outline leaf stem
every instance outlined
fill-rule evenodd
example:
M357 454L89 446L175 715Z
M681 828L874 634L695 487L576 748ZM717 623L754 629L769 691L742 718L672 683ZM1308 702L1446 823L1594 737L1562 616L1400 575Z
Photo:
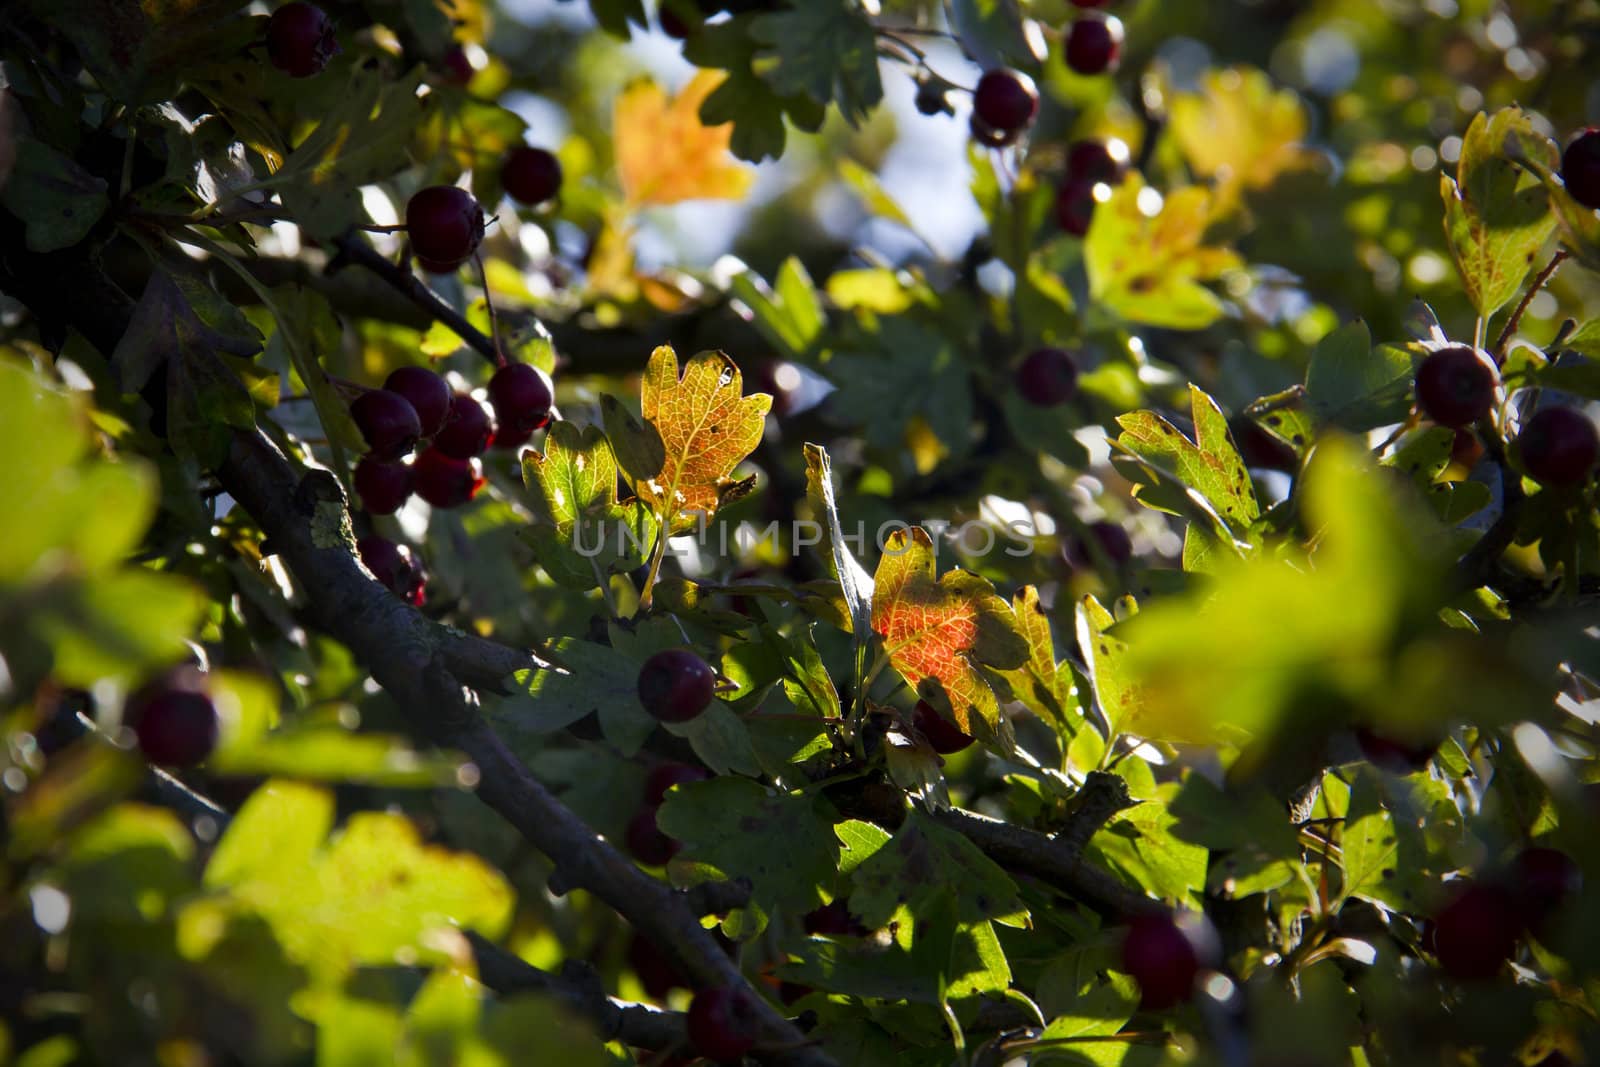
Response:
M1497 361L1503 361L1509 344L1520 323L1522 317L1532 300L1548 282L1569 254L1565 249L1558 249L1547 264L1533 280L1500 333L1496 341L1494 351Z

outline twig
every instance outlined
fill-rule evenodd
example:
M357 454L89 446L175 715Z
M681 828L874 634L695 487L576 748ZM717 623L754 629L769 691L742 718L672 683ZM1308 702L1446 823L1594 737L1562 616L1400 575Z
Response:
M521 650L441 624L436 635L436 645L447 669L463 683L481 691L502 694L508 691L505 683L515 673L523 670L548 669L550 665L531 651Z
M533 775L479 713L474 697L449 670L433 623L385 589L358 565L347 538L328 538L327 529L350 529L342 492L326 472L310 471L301 476L262 433L238 431L216 476L243 509L256 519L306 596L314 616L329 634L345 644L410 718L414 729L444 747L462 751L477 767L477 794L552 862L561 886L586 889L612 906L657 944L696 987L748 986L741 972L673 889L649 877L587 826ZM764 1056L767 1062L795 1067L832 1067L831 1057L803 1044L805 1036L754 991L760 1046L776 1050Z
M1529 286L1496 340L1494 351L1498 361L1503 361L1509 343L1520 323L1521 318L1534 297L1545 285L1568 256L1566 249L1558 249L1549 262L1534 279Z
M353 234L346 233L333 241L338 253L327 265L326 272L332 274L349 263L355 263L380 277L431 317L449 327L468 346L496 366L501 365L495 341L475 327L410 271L390 261Z

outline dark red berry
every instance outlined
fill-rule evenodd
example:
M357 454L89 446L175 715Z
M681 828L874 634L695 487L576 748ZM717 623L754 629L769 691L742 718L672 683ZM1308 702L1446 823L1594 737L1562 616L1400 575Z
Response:
M1420 740L1398 739L1378 732L1363 725L1355 730L1356 740L1364 757L1376 767L1394 774L1403 775L1415 773L1428 765L1437 749L1439 743Z
M1600 129L1590 128L1583 131L1568 144L1562 159L1562 177L1569 195L1580 204L1590 208L1600 208Z
M1600 437L1593 423L1584 413L1567 406L1551 406L1538 411L1523 427L1516 440L1516 450L1527 473L1539 483L1549 486L1572 486L1586 481L1600 457Z
M126 709L126 718L133 729L141 752L149 762L163 766L188 767L201 763L210 755L219 740L220 722L215 706L207 691L205 675L194 667L182 667L173 670L133 694Z
M707 780L712 777L711 773L702 767L678 762L663 762L655 766L646 778L644 790L644 801L646 805L659 805L665 800L667 792L674 786Z
M839 898L806 914L801 922L807 934L835 937L843 936L860 937L865 936L871 931L850 912L844 898Z
M1546 847L1531 847L1518 854L1511 864L1509 883L1519 902L1523 921L1530 929L1537 929L1581 891L1583 883L1582 870L1570 856L1559 850Z
M1189 999L1201 970L1215 966L1220 956L1219 938L1208 919L1196 912L1180 912L1170 915L1145 915L1135 918L1129 925L1122 947L1122 968L1138 982L1141 994L1141 1006L1148 1010L1165 1010Z
M487 449L493 428L489 415L478 401L465 393L456 393L451 400L448 414L443 425L433 436L433 448L445 455L460 460L468 460L481 454Z
M417 412L405 398L393 392L379 389L366 391L351 404L350 413L373 455L382 460L396 460L410 453L421 434L421 425Z
M652 805L637 812L627 825L625 832L625 843L629 853L642 863L649 866L664 866L680 849L682 845L659 829L656 820L657 809Z
M1096 204L1094 196L1094 182L1070 179L1058 187L1054 207L1055 218L1061 229L1069 234L1080 238L1086 236L1089 230Z
M982 146L993 149L999 149L1015 143L1021 131L1011 131L997 130L985 124L975 112L969 119L969 131L973 140Z
M414 253L425 269L435 273L447 273L456 269L474 254L484 234L484 217L478 203L469 192L454 186L439 185L425 188L411 196L406 208L406 226Z
M1096 541L1107 560L1114 566L1120 567L1128 563L1132 556L1132 544L1130 536L1120 524L1107 520L1100 520L1087 524L1088 535ZM1096 564L1094 555L1081 538L1069 539L1065 552L1066 559L1076 569L1085 570L1093 568Z
M464 48L456 44L444 53L440 65L448 83L463 88L470 83L474 75L474 68Z
M563 177L561 164L554 154L542 148L519 146L509 152L500 172L505 191L514 199L529 206L543 203L554 198L561 188Z
M630 943L628 955L629 963L648 995L657 1000L663 1000L671 990L688 984L670 960L648 939L635 933Z
M1065 43L1065 59L1068 66L1075 73L1085 76L1099 75L1115 69L1118 63L1123 39L1122 21L1113 16L1079 18L1070 26Z
M690 1043L701 1055L718 1062L735 1062L755 1048L759 1020L756 1007L744 991L727 987L717 987L700 991L694 996L687 1014L687 1030Z
M1081 182L1116 184L1120 182L1127 171L1131 158L1127 144L1119 138L1111 137L1106 139L1088 139L1075 142L1068 149L1067 174L1071 180Z
M362 562L380 583L403 598L411 600L419 584L420 569L410 549L377 535L369 535L358 539L357 546Z
M1072 0L1072 3L1079 8L1097 8L1106 6L1109 0Z
M1485 448L1471 428L1456 429L1452 442L1450 462L1471 470L1485 456Z
M1033 405L1041 407L1057 406L1071 399L1077 391L1078 367L1069 352L1056 348L1041 348L1030 353L1019 366L1016 375L1017 387L1024 400Z
M513 363L500 368L491 378L487 390L500 429L510 434L531 433L546 426L550 422L553 403L553 384L547 374L531 364Z
M461 506L472 499L484 483L471 462L447 456L432 447L418 454L413 464L413 491L432 506L445 509Z
M914 101L916 109L923 115L952 114L953 110L946 95L946 90L943 85L929 81L919 82Z
M268 20L266 39L269 60L274 67L296 78L308 77L321 72L327 64L340 50L334 35L332 22L321 8L296 0L277 9Z
M1295 471L1299 465L1299 457L1294 448L1284 441L1264 428L1252 418L1240 415L1228 421L1230 434L1246 466L1252 469Z
M975 90L973 107L975 115L990 129L1006 133L1019 132L1033 123L1039 108L1039 97L1032 79L1026 74L1008 69L993 69L982 74Z
M1432 929L1432 948L1442 969L1451 976L1460 979L1486 979L1494 977L1514 953L1522 928L1516 900L1507 892L1497 887L1473 883L1465 887L1436 914Z
M403 366L391 372L384 383L383 388L404 397L417 413L421 428L421 436L431 437L442 425L448 413L452 393L449 386L441 376L422 366Z
M535 432L531 428L519 432L513 431L502 425L497 425L490 439L489 448L502 451L518 449L529 443Z
M401 463L383 462L371 456L365 456L357 464L354 474L354 484L364 509L375 516L392 514L404 505L412 490L412 473L409 467Z
M914 710L914 725L937 753L947 755L961 751L973 744L975 739L940 714L932 705L925 701L919 701Z
M1438 350L1425 358L1417 369L1415 383L1418 403L1424 413L1438 424L1453 428L1467 426L1488 414L1493 405L1499 381L1498 371L1490 356L1474 348L1459 345Z
M660 721L677 723L692 720L701 714L712 701L716 680L715 673L706 662L687 649L668 649L656 653L646 660L639 673L637 684L639 700L647 712Z

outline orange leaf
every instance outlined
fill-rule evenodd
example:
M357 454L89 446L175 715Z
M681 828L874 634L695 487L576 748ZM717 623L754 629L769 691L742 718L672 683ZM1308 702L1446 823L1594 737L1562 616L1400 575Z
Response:
M736 466L752 452L761 439L772 398L766 394L743 395L741 372L730 358L719 352L702 352L687 361L680 380L677 356L669 345L655 348L644 373L641 412L658 444L633 452L619 447L619 459L635 480L635 491L668 520L675 520L684 512L702 512L708 519L720 505L747 493L754 479L733 482L729 477ZM656 469L641 469L641 462Z
M982 667L1010 670L1022 666L1029 658L1028 644L1017 632L1011 608L986 579L965 570L952 570L937 579L932 541L920 527L893 532L887 542L874 579L872 627L882 638L891 664L923 698L935 697L941 689L956 724L969 733L981 721L993 737L1000 734L999 703Z
M708 128L699 121L700 106L726 75L716 71L702 71L675 97L669 99L663 89L651 79L638 79L625 89L616 103L614 114L614 139L616 164L626 201L632 207L672 204L693 199L742 199L753 181L753 170L736 162L728 151L733 129L732 123Z

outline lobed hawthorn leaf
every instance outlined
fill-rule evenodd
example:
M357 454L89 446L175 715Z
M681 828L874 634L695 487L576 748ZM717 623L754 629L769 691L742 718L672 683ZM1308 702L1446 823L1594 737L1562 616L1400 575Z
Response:
M702 104L726 77L714 71L700 71L678 95L669 98L665 90L650 78L635 79L620 95L614 109L613 132L617 171L627 205L634 208L665 205L700 199L743 199L754 180L753 170L727 157L733 130L731 125L706 126L701 117Z
M1022 666L1003 674L1016 698L1050 723L1064 740L1069 740L1083 728L1084 723L1071 670L1064 662L1058 663L1048 617L1044 610L1035 587L1027 584L1013 597L1012 608L1018 629L1028 646L1028 659Z
M597 714L604 737L627 756L636 753L657 724L638 702L637 694L638 661L613 648L573 638L560 638L545 653L554 668L517 671L510 683L511 693L492 707L490 717L503 729L513 745L522 750L538 747L541 736L566 728L589 714Z
M980 727L994 740L1004 735L994 683L984 669L1015 669L1028 660L1028 645L1019 633L1009 604L997 595L990 581L968 571L954 569L937 578L932 542L925 529L915 527L890 534L875 574L872 604L872 629L883 638L885 655L904 680L927 699L947 702L955 723L969 734Z
M1473 119L1463 139L1455 178L1441 174L1440 189L1445 208L1444 233L1468 296L1480 316L1486 319L1514 299L1542 246L1558 224L1547 189L1540 183L1521 188L1522 171L1506 154L1507 147L1534 135L1529 119L1519 107L1498 110L1492 117L1481 112Z
M1122 318L1135 323L1181 330L1200 330L1219 320L1225 312L1220 298L1200 284L1242 266L1244 261L1233 250L1205 244L1204 239L1213 214L1213 193L1196 185L1171 191L1153 216L1146 213L1143 180L1136 172L1129 175L1104 203L1097 204L1083 250L1091 298Z
M1199 93L1176 93L1171 105L1170 128L1194 174L1254 189L1268 188L1283 171L1304 167L1314 157L1303 145L1310 125L1305 104L1293 90L1274 90L1268 73L1248 66L1209 71L1203 76Z
M1115 442L1124 450L1159 467L1202 496L1235 536L1246 535L1260 514L1251 477L1232 440L1225 417L1212 397L1190 384L1191 414L1195 429L1195 442L1191 442L1170 423L1152 411L1139 411L1116 418L1123 431ZM1214 567L1213 557L1219 547L1216 533L1202 523L1191 521L1186 528L1183 557L1185 571L1208 571ZM1158 500L1152 500L1145 484L1134 490L1144 504L1166 510Z
M1306 380L1306 403L1312 415L1318 420L1356 433L1403 420L1410 409L1414 362L1411 349L1390 343L1373 347L1367 325L1359 319L1334 330L1319 341L1308 364Z
M752 452L761 439L772 398L766 394L743 395L741 374L736 364L721 352L703 352L689 359L680 376L677 357L671 346L660 346L651 355L642 384L642 426L613 399L602 408L619 463L639 498L651 506L664 526L673 531L692 527L695 514L707 520L724 504L746 495L754 485L754 476L734 482L729 475Z
M656 536L656 525L648 508L636 499L618 503L616 489L619 468L604 430L593 426L581 430L573 423L562 421L551 424L541 452L529 449L522 456L523 481L531 496L536 523L524 533L544 569L561 583L584 590L595 588L604 575L641 566Z
M883 89L878 67L877 40L873 24L857 5L846 0L812 0L793 9L756 18L749 33L776 53L774 63L763 75L780 96L805 95L820 106L835 103L850 126L858 126L882 100Z
M1548 194L1562 242L1581 264L1592 270L1600 270L1600 215L1593 209L1577 202L1569 193L1560 174L1562 151L1554 141L1525 122L1510 123L1502 148L1507 157L1526 168L1540 180Z
M70 157L42 141L27 137L16 143L10 176L0 175L0 205L25 224L25 243L31 251L45 253L67 248L82 241L108 209L107 183L87 171Z
M761 46L750 34L753 18L737 17L725 21L705 23L684 44L684 57L699 67L721 69L727 76L701 104L699 117L708 126L732 125L729 148L738 158L753 162L782 156L786 141L785 117L800 130L813 133L819 130L825 117L825 105L802 93L781 94L757 72Z
M965 52L986 69L1009 65L1029 67L1045 62L1044 40L1035 23L1025 17L1018 0L955 0L950 9L954 28Z
M1076 614L1076 636L1086 664L1088 677L1111 739L1130 730L1139 718L1143 701L1142 694L1127 665L1127 643L1106 632L1118 621L1093 595L1086 595L1079 603ZM1123 601L1132 611L1138 608L1130 596Z
M943 827L924 814L913 811L888 842L876 848L853 869L849 910L871 928L884 927L902 906L921 918L942 898L948 897L954 905L955 919L964 925L992 919L1014 927L1026 927L1030 921L1014 880L961 833Z

